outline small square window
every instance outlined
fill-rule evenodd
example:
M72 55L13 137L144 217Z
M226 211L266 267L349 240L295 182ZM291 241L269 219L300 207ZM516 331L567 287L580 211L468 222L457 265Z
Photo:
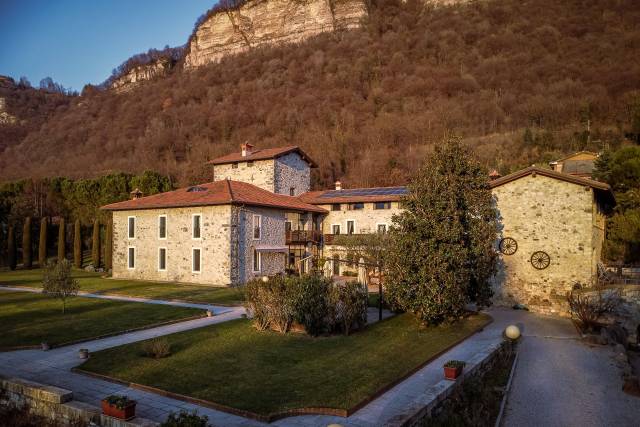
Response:
M340 211L341 209L341 204L337 203L331 205L331 211Z
M389 202L377 202L375 203L374 204L374 209L378 210L383 209L390 209L391 207L391 203Z
M289 194L290 192L290 196L294 196L295 194L295 187L290 187Z
M193 248L192 253L192 272L197 273L201 272L201 250L198 248Z
M254 165L254 161L247 161L247 167L253 167Z
M332 225L332 234L337 235L341 234L340 233L340 226L339 224L336 224Z
M232 163L232 169L237 169L238 167L238 163L236 162L237 163Z
M387 232L387 225L385 224L378 224L377 227L377 232L380 234L386 234Z
M349 210L360 210L364 209L364 203L360 202L356 203L353 203L349 204Z

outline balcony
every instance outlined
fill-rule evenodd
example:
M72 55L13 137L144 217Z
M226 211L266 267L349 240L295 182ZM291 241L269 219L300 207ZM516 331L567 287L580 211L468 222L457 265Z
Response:
M313 243L319 243L323 235L318 231L312 230L286 230L286 245L297 244L306 244L310 242Z
M338 236L357 236L362 234L363 233L359 233L357 234L324 234L323 241L324 245L333 245L334 243L334 239Z

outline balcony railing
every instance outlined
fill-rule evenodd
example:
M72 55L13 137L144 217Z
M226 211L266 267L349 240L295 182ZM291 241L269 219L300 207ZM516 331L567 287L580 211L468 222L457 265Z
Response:
M286 233L286 244L305 244L310 242L315 243L319 243L323 235L319 231L313 230L287 230Z

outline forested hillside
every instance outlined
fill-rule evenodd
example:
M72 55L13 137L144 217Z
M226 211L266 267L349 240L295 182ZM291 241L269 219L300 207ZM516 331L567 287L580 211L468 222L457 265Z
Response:
M497 167L503 173L516 168L553 159L573 150L615 147L625 139L637 140L640 129L640 5L637 0L491 0L434 9L418 1L378 0L373 2L364 30L322 35L301 44L258 49L191 71L176 70L167 77L149 82L123 95L107 91L86 91L86 96L74 98L69 108L58 108L40 128L31 130L21 143L0 153L0 179L57 176L85 177L116 171L136 173L148 169L173 176L179 184L211 179L210 169L204 166L206 159L236 150L241 142L249 141L260 147L298 144L320 164L313 183L322 187L341 177L347 186L402 184L427 152L447 134L460 134L488 167Z

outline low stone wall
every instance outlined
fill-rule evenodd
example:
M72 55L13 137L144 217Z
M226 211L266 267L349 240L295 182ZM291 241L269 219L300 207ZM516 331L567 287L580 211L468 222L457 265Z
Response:
M424 420L438 414L446 401L451 395L461 390L465 381L471 378L483 375L493 367L497 359L498 355L510 350L512 343L505 341L488 346L485 350L478 353L469 360L465 361L466 363L462 376L456 381L452 381L444 379L425 391L425 393L418 399L414 400L413 405L407 408L403 415L391 420L386 426L403 427L411 427L421 425Z
M604 292L611 291L616 291L620 293L621 300L614 312L606 316L605 323L612 323L619 322L627 331L632 341L636 341L638 338L637 333L640 326L640 285L612 285L604 288ZM583 292L587 294L595 293L595 290L585 289Z
M6 378L0 377L0 405L15 405L21 408L25 408L31 413L50 419L60 426L75 426L83 425L101 427L156 427L157 423L143 418L137 417L130 421L124 421L102 415L100 408L81 402L73 400L73 392L62 388L42 384L18 378Z

